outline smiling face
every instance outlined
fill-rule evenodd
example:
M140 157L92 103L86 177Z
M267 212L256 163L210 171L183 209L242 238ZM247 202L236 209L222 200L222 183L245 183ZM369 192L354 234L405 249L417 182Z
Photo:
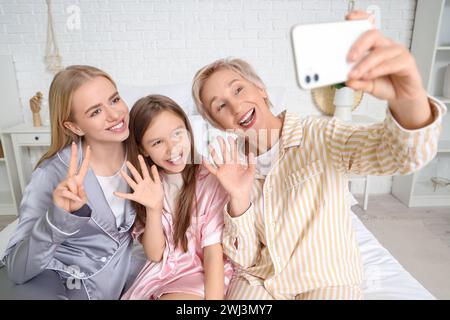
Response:
M65 121L64 126L79 136L83 136L89 145L98 143L121 142L125 140L129 134L128 126L129 118L129 111L127 105L120 97L115 86L109 80L102 76L98 76L86 82L77 89L73 94L71 107L72 121Z
M250 130L256 132L261 129L265 129L269 128L269 121L273 116L266 102L267 94L265 90L260 88L234 71L227 69L219 69L212 74L205 82L202 88L200 97L203 104L212 118L220 125L222 129L237 129L247 135Z
M161 111L151 122L143 135L141 147L144 151L144 155L150 157L153 162L169 174L182 172L186 166L188 157L190 156L191 148L191 143L187 129L182 118L181 118L173 112L167 111Z

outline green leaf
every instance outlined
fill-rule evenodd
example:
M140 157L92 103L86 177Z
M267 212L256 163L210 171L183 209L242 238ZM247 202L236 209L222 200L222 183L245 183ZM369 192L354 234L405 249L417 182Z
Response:
M336 84L333 86L337 89L340 89L344 87L346 87L345 82L340 83Z

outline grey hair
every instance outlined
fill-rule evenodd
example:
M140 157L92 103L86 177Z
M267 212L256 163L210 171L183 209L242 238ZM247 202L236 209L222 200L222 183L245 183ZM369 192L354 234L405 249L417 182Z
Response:
M214 61L198 70L194 77L192 87L192 96L198 113L206 120L216 128L220 128L216 121L212 118L210 113L201 100L201 92L205 83L209 77L217 71L227 69L236 72L245 79L249 81L259 88L266 91L266 86L250 64L241 59L235 58L225 58ZM270 109L272 105L267 97L266 103Z

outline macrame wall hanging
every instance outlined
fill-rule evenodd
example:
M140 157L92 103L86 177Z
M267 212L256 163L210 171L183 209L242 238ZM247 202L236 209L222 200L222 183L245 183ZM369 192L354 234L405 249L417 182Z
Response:
M46 0L48 11L48 18L47 39L45 56L44 60L48 71L54 74L63 69L62 63L62 57L60 56L54 30L54 25L51 7L51 0Z

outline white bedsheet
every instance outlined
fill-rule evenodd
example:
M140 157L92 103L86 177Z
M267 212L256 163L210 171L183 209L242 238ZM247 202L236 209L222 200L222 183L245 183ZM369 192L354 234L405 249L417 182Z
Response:
M374 300L381 299L387 299L391 300L404 299L412 300L417 299L435 299L422 285L403 268L400 264L377 240L372 233L368 230L354 213L352 213L352 220L356 233L357 240L360 246L360 250L364 267L365 279L362 286L366 299ZM0 232L0 257L6 248L8 240L17 225L17 219Z
M362 287L366 299L371 300L378 300L382 299L393 300L425 300L436 299L409 273L402 266L378 241L371 232L367 229L356 215L352 212L352 220L356 233L357 240L360 247L360 251L363 263L365 278Z

